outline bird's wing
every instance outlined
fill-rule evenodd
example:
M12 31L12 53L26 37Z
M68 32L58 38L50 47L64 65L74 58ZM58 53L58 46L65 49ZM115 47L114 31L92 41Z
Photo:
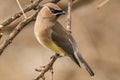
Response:
M52 32L51 37L52 39L56 44L57 45L63 50L66 52L66 56L67 55L80 66L80 65L74 54L74 50L72 44L71 44L68 36L69 36L67 33L67 32L62 26L59 22L56 22L54 26L52 26ZM60 54L60 53L59 52L59 54Z
M94 76L94 72L92 70L83 58L79 51L79 49L75 41L71 35L67 33L67 32L62 26L59 22L56 22L54 26L52 28L52 33L51 37L54 42L67 53L68 56L76 63L80 66L80 63L82 63L85 67L87 71L88 71L91 76Z

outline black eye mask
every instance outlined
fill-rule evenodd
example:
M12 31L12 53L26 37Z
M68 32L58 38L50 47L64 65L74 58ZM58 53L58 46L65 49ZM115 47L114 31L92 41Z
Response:
M57 10L50 7L49 6L50 11L55 14L63 12L63 10Z

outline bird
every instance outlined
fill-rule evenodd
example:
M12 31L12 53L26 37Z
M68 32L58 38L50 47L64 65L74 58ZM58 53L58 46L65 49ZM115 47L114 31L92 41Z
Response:
M75 62L80 68L82 64L86 70L87 70L90 75L90 76L94 76L95 75L91 68L90 67L87 63L82 56L80 52L77 44L71 34L67 33L69 32L56 20L62 15L65 14L65 11L60 8L57 4L53 3L47 3L43 5L42 8L38 14L36 20L34 29L34 33L37 40L42 46L52 51L57 55L62 56L60 57L66 56L70 57L73 61L74 62Z

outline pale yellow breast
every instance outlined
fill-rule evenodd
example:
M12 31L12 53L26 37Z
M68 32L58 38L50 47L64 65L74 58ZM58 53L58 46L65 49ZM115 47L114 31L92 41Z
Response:
M37 26L41 24L36 24L34 30L34 32L35 36L40 44L46 48L50 49L51 50L56 53L61 54L59 55L64 56L65 55L65 51L63 50L53 42L50 35L52 31L50 28L45 27L45 26L44 24L40 26ZM44 27L40 28L42 26L44 26Z
M48 38L43 38L45 39L40 39L40 44L41 42L43 46L55 52L56 53L62 55L60 56L65 56L65 52L58 46L50 39Z

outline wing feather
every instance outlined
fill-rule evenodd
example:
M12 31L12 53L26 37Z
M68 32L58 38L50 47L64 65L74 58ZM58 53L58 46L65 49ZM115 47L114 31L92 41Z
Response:
M62 26L59 22L55 22L57 23L52 27L52 35L51 36L53 41L61 48L66 52L66 56L67 55L80 66L80 65L74 54L74 50L72 45L69 40L69 34L68 36L67 32Z
M51 36L53 41L62 49L66 52L66 53L77 65L81 67L80 64L81 62L83 64L85 68L89 73L91 76L94 76L94 73L87 63L83 58L79 51L79 49L75 41L71 35L67 33L67 32L62 26L59 22L56 22L54 26L52 28L52 35Z

